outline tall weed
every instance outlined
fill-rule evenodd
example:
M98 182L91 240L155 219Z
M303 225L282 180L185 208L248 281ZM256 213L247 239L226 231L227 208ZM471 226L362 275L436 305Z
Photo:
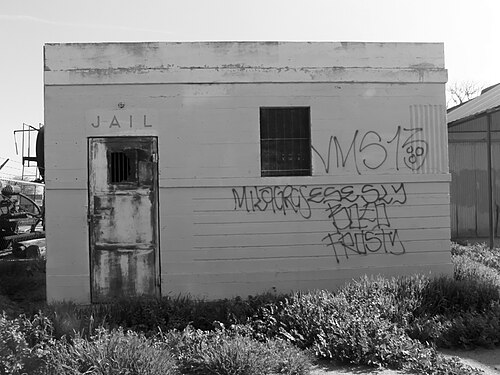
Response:
M493 286L500 290L500 272L495 269L475 260L464 254L465 255L456 255L452 256L454 267L454 279L458 281L465 280L474 280Z
M55 337L67 336L71 337L78 333L83 337L87 337L95 333L95 328L101 326L111 330L121 327L143 333L148 336L152 336L160 331L164 332L171 329L182 330L189 325L204 330L213 330L213 321L218 321L227 326L246 322L248 318L255 314L262 305L278 301L284 297L273 294L267 293L253 297L249 295L248 299L237 298L212 301L199 300L185 296L154 298L139 297L135 298L119 299L111 303L80 306L70 302L55 303L47 307L46 313L54 321Z
M416 309L416 315L428 315L432 316L444 314L451 315L464 311L482 311L488 308L493 301L498 301L500 297L499 290L495 285L480 279L475 279L467 278L460 280L456 280L449 277L442 276L431 279L428 284L422 291L422 297L421 306Z
M4 305L0 305L0 314L4 309L10 318L15 318L20 311L29 316L35 315L45 304L46 298L45 267L45 260L41 259L32 259L28 260L0 260L0 295L2 295L4 300L6 297L11 303Z
M296 293L280 303L263 307L251 324L257 338L276 337L287 340L304 349L312 348L318 357L335 359L345 362L414 371L419 373L462 374L475 373L470 368L464 367L457 362L443 358L432 348L407 334L410 324L419 321L414 314L421 310L422 304L434 307L427 294L431 287L433 281L420 276L399 279L363 278L340 289L335 293L324 291L316 291L308 293ZM443 290L437 292L446 294Z
M304 352L283 341L277 340L269 340L265 342L259 342L249 336L240 335L219 325L220 328L214 331L204 331L195 329L189 326L182 332L172 331L161 336L162 341L176 354L179 364L181 373L189 375L204 375L208 374L229 375L279 374L298 375L304 375L309 373L311 362Z
M42 315L37 315L31 320L23 316L15 319L9 319L3 312L0 316L0 374L38 374L49 353L53 342L51 321Z
M78 333L70 343L64 338L56 343L46 363L46 374L57 374L68 375L79 374L108 375L130 374L153 375L161 374L168 375L177 374L176 362L172 355L157 342L132 331L125 332L121 329L110 331L103 329L98 329L96 334L89 339L82 338Z
M498 272L500 272L500 249L496 248L491 250L485 243L479 244L474 244L466 246L460 245L456 243L452 243L451 249L452 255L456 256L457 255L465 256L477 262L494 269Z

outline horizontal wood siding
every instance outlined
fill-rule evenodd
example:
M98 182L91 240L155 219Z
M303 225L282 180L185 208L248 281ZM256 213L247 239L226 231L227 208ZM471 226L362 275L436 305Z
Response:
M162 277L162 285L170 290L187 290L196 295L209 297L214 299L223 298L237 294L241 296L255 295L257 290L259 294L265 291L282 291L289 292L301 290L305 291L318 289L333 290L361 275L370 274L370 269L359 269L343 268L334 272L330 270L305 273L293 272L283 272L277 271L273 273L258 272L250 274L239 273L223 274L214 275L211 279L207 279L204 275L190 274L171 276L167 274ZM450 274L450 263L442 264L428 264L420 266L413 265L408 267L404 266L378 268L375 273L389 277L418 273L432 275ZM168 292L168 295L176 296L175 292Z
M446 139L443 104L433 104L441 93L441 85L421 84L300 84L199 85L107 86L90 87L72 86L47 88L47 105L52 108L52 96L56 101L57 116L62 125L55 129L48 129L47 147L57 146L61 154L76 153L79 158L56 158L47 168L54 167L59 171L51 176L57 179L59 187L77 186L85 188L87 182L76 175L85 175L86 166L80 157L86 150L86 138L90 136L143 135L159 135L161 162L160 187L178 181L188 187L201 179L214 179L260 177L259 107L264 106L309 106L311 111L312 170L314 176L342 176L394 174L448 174L447 158L439 147ZM112 127L108 124L95 128L91 125L96 122L97 114L128 118L138 109L148 108L143 112L159 120L151 127L144 127L140 121L130 127L128 123ZM428 119L418 117L415 112L432 112ZM119 102L125 103L125 109L116 109ZM390 110L381 111L388 106Z
M392 274L418 271L429 265L429 270L439 264L443 271L450 262L448 184L443 183L373 184L370 188L405 188L405 196L399 195L402 203L388 204L381 200L371 205L365 202L376 202L377 196L369 193L359 198L357 210L365 210L363 219L357 213L352 217L343 213L333 214L326 204L316 204L317 196L311 197L308 193L330 188L360 191L364 185L316 185L302 188L302 212L298 205L300 197L296 195L289 198L287 210L277 209L283 202L274 201L274 211L271 202L265 210L263 205L247 209L241 201L241 190L249 187L203 188L166 188L161 190L162 224L164 234L162 238L162 284L164 290L214 297L219 294L219 283L228 283L231 276L236 284L243 279L247 293L260 293L265 279L267 283L265 290L289 291L290 285L286 283L288 274L295 274L295 287L302 289L310 287L319 276L323 285L329 280L331 288L346 281L337 275L340 270L350 269L349 278L369 274L376 274L390 270ZM337 234L336 239L347 233L360 235L366 233L365 242L361 236L353 243L349 234L333 247L327 236ZM196 275L196 283L185 283L187 275ZM353 207L349 200L334 201L346 207ZM234 191L239 191L240 197L235 198ZM206 285L215 285L212 291ZM230 295L240 293L239 288ZM377 218L375 205L379 210ZM396 196L384 200L388 202ZM308 207L305 199L310 199Z

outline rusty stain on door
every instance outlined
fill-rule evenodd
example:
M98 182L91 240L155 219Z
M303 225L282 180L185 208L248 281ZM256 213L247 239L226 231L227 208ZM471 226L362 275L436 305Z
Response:
M157 141L156 137L102 137L89 139L89 218L92 302L108 301L115 298L145 295L152 296L159 295L158 211L158 190Z

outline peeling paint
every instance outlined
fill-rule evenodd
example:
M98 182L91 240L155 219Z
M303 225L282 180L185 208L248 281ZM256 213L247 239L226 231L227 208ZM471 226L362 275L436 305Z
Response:
M82 76L94 75L101 76L109 76L122 73L146 73L150 71L150 69L143 65L136 65L136 66L125 68L118 68L96 69L68 69L69 74L78 74Z
M411 69L434 69L437 67L433 64L424 62L424 63L417 64L411 65L410 66Z
M156 295L156 265L158 247L157 232L157 170L153 155L157 150L156 138L146 137L117 137L113 138L92 138L89 145L90 185L90 213L92 288L92 302L100 302L123 296ZM124 155L120 159L111 155Z

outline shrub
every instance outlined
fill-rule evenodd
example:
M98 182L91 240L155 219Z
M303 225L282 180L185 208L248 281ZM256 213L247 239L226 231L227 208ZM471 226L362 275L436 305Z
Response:
M450 329L452 322L447 317L441 316L429 316L426 315L414 317L405 328L405 330L409 337L416 339L423 343L430 344L434 346L448 348L454 346L453 342L448 340L445 336L445 332Z
M0 294L0 313L5 313L6 317L13 318L22 314L23 313L23 309L16 303L12 301L6 296Z
M435 350L408 336L406 332L407 321L413 318L413 311L419 308L431 281L421 277L414 277L397 280L378 278L372 279L364 278L341 288L336 294L323 291L318 291L302 294L298 292L279 304L263 307L251 324L258 338L275 337L286 339L302 348L312 348L318 357L335 359L343 362L408 370L419 373L462 374L474 373L470 368L462 366L457 361L444 359ZM410 297L410 301L400 305L398 301L402 301L405 297Z
M448 329L445 330L442 335L443 339L452 346L458 346L470 349L477 346L490 347L500 344L500 305L497 301L488 309L484 311L473 311L463 312L454 316L450 319L451 323Z
M455 267L454 279L447 277L443 277L429 280L426 286L420 291L420 300L409 316L406 330L409 336L422 342L428 342L440 347L460 347L469 349L478 346L489 347L500 344L500 285L499 280L500 274L495 270L471 259L463 251L462 255L456 255L452 257Z
M7 297L10 301L15 302L16 306L9 308L1 306L0 311L7 310L8 314L11 318L17 316L16 312L21 311L28 315L35 315L38 311L45 303L46 298L45 281L45 260L41 259L32 259L28 260L0 260L0 295Z
M54 337L58 339L64 336L70 338L78 334L82 337L88 337L95 334L95 328L104 325L105 321L94 321L94 317L90 311L90 307L86 306L79 306L72 302L59 302L48 305L45 309L45 314L50 317L50 318L53 323Z
M53 342L51 334L51 323L47 318L42 315L36 315L31 321L23 316L16 319L8 319L5 314L0 314L0 374L19 374L26 373L33 374L38 373L48 353Z
M283 301L281 301L276 304L270 304L262 307L251 323L252 329L256 338L262 341L271 338L277 338L287 340L302 349L311 348L324 333L325 329L324 324L326 316L333 316L337 305L335 296L327 291L316 291L308 293L294 293Z
M283 299L284 296L271 293L265 293L255 296L249 296L245 299L238 297L213 301L209 301L193 299L186 296L178 296L174 298L164 297L161 302L165 304L165 310L168 317L167 329L183 330L188 326L204 330L213 330L213 322L217 321L226 326L233 324L245 323L248 319L256 313L260 307Z
M308 358L298 348L315 353L318 357L331 358L345 362L402 369L424 374L475 373L454 360L443 359L430 345L467 347L500 345L500 273L496 267L499 255L483 246L472 247L470 253L466 248L454 246L452 258L455 264L455 278L441 277L433 279L420 275L388 279L380 277L355 280L334 293L319 291L280 296L270 293L244 299L238 298L215 301L196 300L189 297L137 298L119 300L109 304L78 306L71 303L54 304L47 307L46 315L35 315L32 319L22 318L10 320L4 314L0 323L0 359L2 366L0 373L40 373L45 360L47 373L71 373L88 371L94 373L176 373L176 360L181 370L188 374L223 373L239 374L262 373L305 374L310 364ZM65 338L56 343L52 335ZM120 327L143 333L125 332ZM157 332L168 332L156 338Z
M337 296L345 298L350 303L365 304L370 306L371 311L381 315L381 317L404 326L411 320L414 313L422 304L424 292L431 281L429 277L422 275L414 275L388 279L380 276L374 277L364 277L353 281L337 291Z
M181 334L177 331L172 331L162 336L164 341L176 354L180 365L180 369L183 374L202 375L211 374L226 375L282 374L295 375L301 375L308 374L311 366L310 360L302 351L283 341L271 340L264 342L259 342L248 336L242 336L231 331L226 331L221 324L222 329L214 331L202 331L187 327Z
M23 334L18 320L8 320L4 313L0 317L0 374L15 374L25 369L27 360L31 359L31 352Z
M492 302L499 300L500 296L498 288L490 282L479 279L467 278L460 280L456 280L446 276L442 276L431 279L422 292L421 306L417 308L415 314L419 316L424 315L432 316L445 314L446 315L452 315L462 311L482 311L488 308Z
M102 328L97 330L96 334L87 340L78 335L75 336L72 343L67 342L64 338L58 342L50 352L50 356L46 362L46 374L68 374L91 373L97 375L130 374L153 375L159 374L172 375L177 374L177 367L174 359L170 353L160 346L158 342L154 341L132 331L114 330L110 332Z
M476 244L467 246L463 246L455 243L452 243L451 251L453 256L459 255L466 256L471 259L479 263L481 263L500 272L500 249L491 249L485 244Z
M246 322L248 318L257 312L259 307L268 303L278 300L283 297L268 293L254 297L250 296L245 300L238 297L231 299L212 301L197 300L186 296L154 298L145 298L145 297L121 299L105 304L97 304L89 306L79 306L69 302L58 303L52 304L46 308L46 313L54 322L55 337L60 337L64 335L71 336L78 332L83 338L95 333L95 327L102 326L108 329L116 329L120 327L144 333L148 336L152 336L160 331L164 332L171 329L182 330L189 325L199 329L208 330L213 329L213 321L219 321L227 326Z
M494 269L472 259L465 254L463 255L456 255L451 257L454 264L454 279L459 281L464 280L475 280L494 286L500 290L500 272Z
M161 299L141 297L135 298L125 298L117 300L107 304L102 304L92 305L89 311L96 320L105 324L108 328L113 329L121 327L139 332L143 332L149 335L156 333L159 328L163 330L167 328L168 316L165 305Z

